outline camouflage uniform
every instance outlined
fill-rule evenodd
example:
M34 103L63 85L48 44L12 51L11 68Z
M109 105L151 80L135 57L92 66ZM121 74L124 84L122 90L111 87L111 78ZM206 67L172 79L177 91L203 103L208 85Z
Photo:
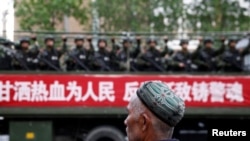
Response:
M194 71L194 68L192 66L192 55L188 50L187 46L188 44L188 40L181 40L180 45L183 48L179 51L178 51L172 55L169 63L170 67L170 70L173 71L185 71L189 72L190 71Z
M14 55L15 55L13 63L13 68L16 70L37 70L38 68L38 59L30 49L30 39L27 37L25 37L21 39L19 43L19 49L17 49Z
M157 71L164 72L165 70L165 69L162 58L161 57L161 53L160 51L156 49L157 42L156 38L152 37L150 37L147 41L148 49L143 52L142 53L138 55L138 68L142 71Z
M228 41L228 47L222 55L221 53L219 67L220 67L220 71L229 72L238 72L243 71L243 64L242 54L238 49L237 51L236 47L235 47L238 40L237 37L230 37Z
M110 52L107 48L107 40L104 38L100 38L98 41L98 51L95 52L93 58L91 60L91 65L95 71L114 71L118 70L118 62L115 53L111 50Z
M90 62L91 64L91 59L93 55L90 49L86 49L83 44L84 44L84 37L82 36L78 36L74 39L75 45L75 46L72 50L67 53L66 58L66 63L67 67L66 67L68 71L75 70L82 70L89 71L91 69Z
M224 52L225 48L224 41L222 42L222 46L218 49L217 50L213 48L213 43L214 43L212 38L210 37L208 37L204 39L204 46L202 47L198 47L197 51L195 52L193 58L192 56L194 62L198 67L198 71L204 72L202 71L209 72L213 71L211 72L217 71L218 67L218 56Z
M129 38L124 38L122 44L123 45L121 49L117 52L117 58L119 62L119 70L124 71L124 70L131 71L138 71L138 69L136 63L136 58L140 52L140 40L136 40L136 45L134 48L132 45L132 40Z
M11 48L10 49L10 44L8 40L2 37L0 37L0 65L1 63L0 68L0 70L10 70L14 69L12 67L12 52L13 52Z
M47 36L46 36L44 41L46 46L44 50L40 52L38 56L40 65L40 69L42 70L51 71L60 71L63 69L61 69L59 60L63 52L62 52L55 48L55 44L54 46L55 41L54 37L50 35L49 35ZM48 44L48 43L52 43L53 44Z

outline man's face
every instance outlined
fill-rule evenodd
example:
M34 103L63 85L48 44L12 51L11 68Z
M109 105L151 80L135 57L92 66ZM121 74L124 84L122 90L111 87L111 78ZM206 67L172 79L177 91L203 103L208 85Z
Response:
M183 43L182 45L182 49L186 49L185 50L188 48L188 44L187 43Z
M139 118L139 114L133 109L136 108L132 106L134 101L130 101L127 107L128 115L124 122L126 126L126 131L128 138L129 141L140 141L142 137L141 130L139 126L139 121L138 123Z
M156 42L155 41L151 41L149 45L152 49L153 48L156 46Z
M29 47L29 43L27 42L23 42L22 41L21 46L23 49L28 49Z
M233 48L236 46L236 41L231 41L229 45L232 49Z
M205 45L205 47L210 48L212 48L213 43L211 42L207 42Z
M83 40L77 40L76 42L76 46L83 46L84 43Z
M99 42L99 47L101 48L105 48L106 47L106 43L104 41L100 41L102 42Z
M128 42L124 42L124 46L125 48L129 48L131 45L131 43L127 41Z
M49 39L49 40L46 41L46 46L51 47L55 46L54 45L54 41Z

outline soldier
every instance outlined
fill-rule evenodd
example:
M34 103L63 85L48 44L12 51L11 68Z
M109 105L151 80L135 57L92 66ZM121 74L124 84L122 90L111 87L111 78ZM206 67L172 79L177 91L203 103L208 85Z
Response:
M27 37L23 37L19 42L19 46L17 50L14 55L13 68L16 70L37 70L38 68L38 60L36 56L34 56L30 50L30 39Z
M40 50L40 46L37 40L37 39L36 35L32 35L31 37L31 41L33 42L31 42L29 51L32 57L33 58L37 58L38 55L40 51L39 48ZM38 61L38 59L34 60L37 61Z
M87 50L84 46L84 37L82 36L76 36L74 40L75 46L72 50L67 53L66 62L67 67L66 67L68 71L75 70L79 70L90 71L90 63L92 54L91 54L90 50Z
M95 52L94 55L92 62L93 69L99 71L116 71L117 69L118 64L117 59L113 51L109 51L107 48L107 40L104 38L100 38L98 41L97 45L98 47L98 51Z
M134 47L133 48L132 41L129 37L127 37L123 39L122 43L122 47L117 53L117 57L120 65L119 66L119 70L136 71L138 71L136 64L136 58L140 52L140 42L141 42L140 38L137 38L136 41L136 46Z
M164 47L162 51L161 52L161 56L163 60L163 62L165 66L166 70L170 70L171 69L169 64L171 59L172 54L173 56L174 51L173 50L169 48L168 43L168 37L164 37L163 41L164 39Z
M193 66L192 63L191 59L192 59L191 53L188 50L188 42L189 44L188 40L184 40L184 39L180 41L181 50L179 51L178 51L171 56L170 67L171 70L174 71L187 71L187 72L195 70L193 69L195 68L191 66Z
M116 54L120 51L120 47L121 48L119 44L116 43L115 37L113 37L111 39L112 49Z
M155 37L150 37L147 41L148 49L143 52L139 55L138 56L138 67L142 69L139 70L146 71L159 71L163 72L165 71L165 67L163 65L161 57L161 53L160 51L156 49L157 43L157 41Z
M94 54L95 48L92 42L94 41L92 41L93 37L89 36L87 39L88 43L87 41L88 45L89 46L84 47L89 51L90 51L91 54Z
M1 63L0 68L0 70L10 70L14 69L12 67L12 52L13 52L10 46L11 46L10 42L6 39L2 37L0 37L0 65Z
M225 41L223 37L223 39L221 39L222 46L218 49L216 51L213 47L213 43L214 43L212 38L210 37L206 37L203 41L203 47L198 47L198 50L194 54L192 58L194 61L194 62L198 67L198 71L206 71L204 72L213 71L217 71L218 67L217 65L218 63L218 56L224 52L225 48L224 41Z
M226 72L238 72L243 71L242 60L242 56L239 50L236 49L236 44L238 40L237 37L233 37L235 36L231 37L230 37L228 41L228 48L226 50L220 57L221 60L219 64L220 70Z
M40 68L41 70L56 71L61 71L60 64L59 60L62 54L62 52L58 51L55 47L55 40L53 36L51 35L49 35L45 37L44 41L45 45L45 49L41 51L39 55L38 55L40 63Z

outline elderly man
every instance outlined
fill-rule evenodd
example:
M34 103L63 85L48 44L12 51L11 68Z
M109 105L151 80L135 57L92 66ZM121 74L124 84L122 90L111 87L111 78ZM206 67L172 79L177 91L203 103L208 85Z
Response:
M126 130L129 141L179 141L172 138L174 128L180 121L184 117L185 104L183 100L172 92L164 82L158 81L147 81L137 90L137 94L132 96L129 103L127 107L128 115L124 122L127 127Z

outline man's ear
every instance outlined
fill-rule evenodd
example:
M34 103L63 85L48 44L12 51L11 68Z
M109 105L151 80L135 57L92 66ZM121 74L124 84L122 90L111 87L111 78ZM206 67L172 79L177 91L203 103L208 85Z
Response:
M142 113L139 120L140 128L143 130L141 131L146 131L149 127L151 125L151 121L150 118L146 113Z

